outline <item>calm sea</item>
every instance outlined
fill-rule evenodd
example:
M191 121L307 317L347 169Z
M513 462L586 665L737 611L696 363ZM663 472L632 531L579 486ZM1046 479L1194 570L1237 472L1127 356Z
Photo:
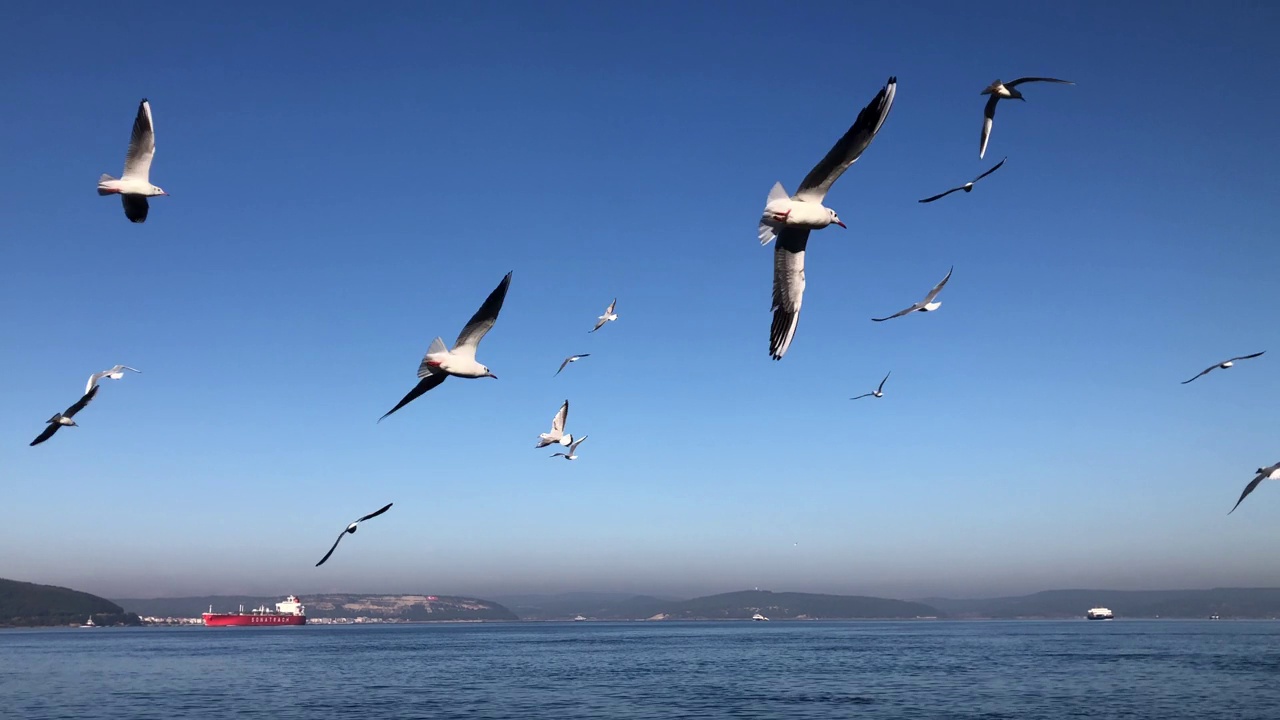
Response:
M0 718L147 719L182 718L511 718L780 718L1017 718L1222 718L1280 719L1280 621L1130 621L1109 622L899 622L543 623L225 628L56 629L0 631Z

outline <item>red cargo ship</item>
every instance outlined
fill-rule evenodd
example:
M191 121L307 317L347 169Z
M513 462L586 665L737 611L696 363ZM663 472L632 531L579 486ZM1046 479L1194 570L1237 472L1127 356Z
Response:
M274 612L262 605L258 609L246 612L242 604L238 613L214 613L211 605L209 611L203 614L204 625L212 627L229 626L261 626L302 625L306 624L305 608L296 596L290 595L282 602L276 603Z

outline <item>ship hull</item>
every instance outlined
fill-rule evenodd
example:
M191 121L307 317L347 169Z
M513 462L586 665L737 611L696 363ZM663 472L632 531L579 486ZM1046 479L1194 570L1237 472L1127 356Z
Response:
M254 627L267 626L298 625L306 625L306 615L269 614L203 613L204 625L211 627L237 627L250 626Z

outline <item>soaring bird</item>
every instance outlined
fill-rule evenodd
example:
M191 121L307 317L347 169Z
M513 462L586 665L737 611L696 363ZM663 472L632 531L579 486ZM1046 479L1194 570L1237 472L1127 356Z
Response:
M551 432L539 434L539 441L535 448L542 448L557 443L563 446L569 446L573 441L572 435L563 434L570 402L566 399L553 418Z
M1073 85L1075 82L1051 78L1025 77L1004 83L997 79L987 88L980 93L992 95L984 107L984 117L980 145L980 158L984 157L992 127L996 106L1000 99L1017 99L1025 101L1020 91L1016 89L1018 85L1029 82L1048 82Z
M598 317L597 322L589 334L593 333L598 330L608 322L616 321L618 317L615 313L617 299L615 298L606 309L603 315Z
M758 235L762 245L776 238L772 300L773 317L770 334L770 356L779 361L788 350L796 332L805 284L805 254L810 231L834 224L845 227L834 210L823 205L824 198L834 182L859 158L877 134L891 109L896 92L896 77L890 77L887 83L858 115L853 124L824 157L804 178L795 194L789 197L780 183L776 183L768 196L767 203L759 224Z
M579 445L586 440L588 436L584 435L572 443L569 447L568 453L556 452L551 457L563 457L567 460L574 460L578 459L576 452Z
M343 537L347 534L354 534L357 530L357 526L362 522L378 516L386 512L392 507L393 503L388 504L377 510L356 520L351 523L342 531L333 545L325 555L315 566L318 567L326 562L336 549Z
M106 378L117 380L122 379L124 375L123 371L128 370L139 374L141 371L131 367L122 365L115 365L113 368L92 374L87 381L86 392L88 392L96 386L99 380Z
M883 387L888 378L891 373L891 370L882 380L878 387L875 391L851 398L851 400L862 399L860 398L871 396L878 398L883 397Z
M442 339L437 336L430 345L418 369L419 382L396 406L379 418L379 422L418 397L442 383L450 375L466 378L497 377L485 366L477 362L475 358L478 344L495 323L503 304L512 276L510 271L491 293L459 334L451 351L446 348Z
M917 201L921 203L930 203L954 192L962 190L967 193L971 191L975 183L999 169L1004 163L1007 158L1001 160L998 164L980 175L973 180L961 186L950 189L940 194L924 199Z
M58 430L65 426L79 426L71 419L86 406L96 395L100 388L94 384L78 401L61 413L54 414L47 422L47 426L42 433L28 445L33 446L40 444L52 437Z
M1238 356L1211 366L1202 371L1187 381L1183 381L1179 384L1187 384L1215 369L1228 369L1232 367L1236 361L1247 359L1252 359L1263 355L1265 351L1259 352L1243 356Z
M873 321L879 322L903 316L917 311L922 312L927 312L936 310L942 303L934 300L946 284L951 276L953 270L953 266L944 278L926 295L924 299L905 309L887 317L881 318L872 318Z
M1280 462L1274 465L1256 470L1257 475L1246 487L1235 505L1228 514L1232 514L1239 505L1259 484L1263 479L1280 479Z
M589 353L585 354L573 355L566 358L562 363L555 375L558 375L566 366L590 355Z
M97 188L99 196L120 194L126 218L135 223L141 223L146 220L149 208L147 197L169 195L163 190L149 182L149 173L155 151L154 127L149 102L144 98L140 103L135 120L122 176L118 179L106 174L101 175Z

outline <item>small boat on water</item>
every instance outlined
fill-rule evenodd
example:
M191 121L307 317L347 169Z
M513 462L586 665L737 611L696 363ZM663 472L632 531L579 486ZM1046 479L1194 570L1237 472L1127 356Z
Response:
M98 627L94 621L92 616L89 616L85 624L80 625L79 627L84 628L93 628Z
M1088 610L1086 617L1089 620L1110 620L1114 618L1113 612L1109 609L1104 607L1096 607Z
M751 621L767 621L770 619L757 612L752 616Z
M572 619L576 622L580 622L585 621L588 619L582 615L578 615Z

